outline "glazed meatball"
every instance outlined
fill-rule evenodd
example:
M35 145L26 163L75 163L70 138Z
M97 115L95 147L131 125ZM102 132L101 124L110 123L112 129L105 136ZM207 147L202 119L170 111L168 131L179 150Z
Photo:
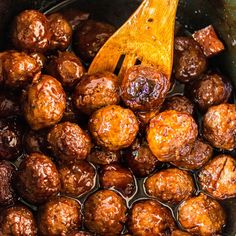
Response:
M26 10L22 12L21 12L16 18L14 23L12 27L12 40L15 47L20 50L25 50L31 52L44 52L48 50L50 38L51 38L51 34L49 26L49 23L45 15L35 10Z
M61 165L58 170L60 175L61 183L62 187L61 188L61 193L73 197L77 197L81 195L86 193L92 189L95 183L95 170L92 165L87 162L83 161L80 161L82 162L67 164Z
M204 190L208 192L214 197L220 199L224 199L236 197L236 162L234 158L229 155L219 155L212 160L200 171L199 176L199 181L202 188Z
M123 156L125 161L131 169L134 174L138 177L143 177L147 176L154 171L156 167L160 164L156 157L153 155L148 145L145 140L143 140L140 138L136 138L136 139L130 147L125 150Z
M163 105L163 110L175 110L181 112L185 112L191 115L195 114L194 113L194 106L193 104L189 99L182 95L173 95L175 96L168 97L165 101Z
M214 105L216 105L227 102L232 92L232 85L227 79L220 75L215 73L214 73L204 75L199 79L194 81L185 87L185 92L188 97L203 111L205 111L210 107Z
M131 110L123 108L117 105L111 105L100 109L93 113L89 121L89 127L90 131L94 138L97 144L102 146L106 148L111 151L116 151L120 149L125 148L131 145L135 138L137 134L139 129L137 120L134 114Z
M156 109L161 106L169 89L169 81L167 77L161 73L156 68L140 65L135 65L137 66L130 67L125 74L121 86L121 97L123 101L127 106L133 110L146 111Z
M195 80L197 78L206 70L207 66L207 61L199 45L194 39L187 37L176 37L175 39L175 43L174 50L175 48L174 57L174 72L175 78L181 82L187 82Z
M59 52L58 56L51 59L47 67L47 73L53 76L59 80L65 89L72 89L78 82L81 78L85 71L85 70L79 58L74 55L73 53L69 52Z
M204 236L211 236L221 232L221 230L225 224L225 214L223 209L219 203L215 200L201 193L200 195L187 200L181 204L178 210L178 220L182 227L190 233L195 235Z
M66 95L59 81L53 77L46 75L42 75L42 76L34 78L33 83L29 86L25 100L24 107L24 111L25 117L27 121L33 130L38 130L44 128L49 127L55 124L60 121L62 117L66 107Z
M43 69L45 67L47 60L47 59L42 53L34 52L32 53L29 54L29 55L36 60L37 63L40 68Z
M50 46L50 50L60 50L62 51L67 49L71 42L72 36L72 28L70 24L62 15L58 13L55 13L48 16L47 15L48 22L49 20L49 25L51 33Z
M14 160L22 154L22 126L19 121L15 118L11 117L13 118L1 119L0 120L0 159L9 160Z
M126 221L126 212L127 208L126 207L125 202L119 195L114 192L110 190L101 190L96 192L89 196L84 205L84 219L85 227L89 229L90 231L100 235L109 236L119 235Z
M213 154L213 148L208 144L199 139L197 139L190 153L185 156L183 156L178 160L171 162L175 166L189 170L195 170L200 168L205 165L212 156Z
M93 235L88 232L84 231L74 231L76 232L72 232L68 234L66 235L68 236L91 236Z
M203 120L203 135L206 140L214 147L226 150L233 150L236 146L236 106L233 104L219 104L221 105L213 106L208 109L207 113L204 115Z
M81 56L82 59L88 62L90 62L95 56L99 50L113 33L115 32L115 28L111 25L106 23L94 21L95 20L87 20L82 23L75 32L75 36L73 42L74 49L77 54Z
M57 194L60 190L61 185L60 184L60 179L59 174L53 162L46 156L42 154L36 153L32 153L32 154L24 158L19 167L16 178L17 177L16 188L20 196L25 200L30 203L35 204L40 204L46 201L51 197Z
M128 223L128 227L130 231L133 235L140 235L144 236L157 235L166 235L172 231L175 227L175 223L173 218L169 209L163 206L158 202L154 200L140 200L142 201L135 202L133 206L132 207L131 212Z
M56 125L52 128L52 130L48 133L47 140L50 146L55 157L56 158L64 162L81 160L85 159L89 152L90 152L91 146L91 141L87 133L80 128L77 124L68 122L64 122Z
M155 197L161 200L161 201L173 204L177 204L181 202L181 201L189 198L194 194L195 190L194 182L192 177L188 172L174 168L169 168L171 169L162 170L147 178L145 185L146 191L150 196Z
M180 230L174 230L171 234L171 236L192 236L188 233Z
M66 236L69 231L76 230L81 226L81 216L80 209L81 209L80 205L77 201L70 198L62 197L57 197L55 198L50 200L44 205L40 206L39 211L38 220L38 224L40 235L45 236L56 236L60 235L62 236Z
M116 164L111 164L103 167L100 172L99 176L100 182L100 186L103 188L109 188L114 189L120 192L123 196L127 197L131 197L134 193L136 189L135 184L135 182L132 173L127 169Z
M92 75L85 75L82 79L78 84L74 92L74 102L76 107L83 112L87 114L90 114L102 107L109 105L119 104L119 89L118 78L113 74L109 72L99 72Z
M4 161L0 161L0 202L0 206L4 206L13 205L16 201L16 195L14 190L13 185L15 179L16 169L10 162Z
M150 148L153 154L161 161L174 161L178 160L183 156L189 154L193 146L198 134L198 130L197 125L194 120L189 114L171 110L169 111L165 111L154 117L150 122L147 132L147 140Z

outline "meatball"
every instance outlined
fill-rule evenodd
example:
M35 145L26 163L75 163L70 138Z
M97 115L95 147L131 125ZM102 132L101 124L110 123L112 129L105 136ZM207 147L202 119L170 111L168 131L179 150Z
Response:
M158 198L162 201L165 202L173 204L177 204L181 202L181 201L189 198L194 194L195 190L194 182L192 177L188 172L174 168L164 170L160 171L149 177L147 179L145 183L145 187L146 191L150 196Z
M0 206L4 206L13 205L16 201L16 195L14 190L13 185L15 179L16 169L10 162L4 161L0 161L0 202Z
M206 140L214 147L226 150L233 150L236 146L236 106L233 104L221 104L219 105L210 107L205 115L204 114L203 121L203 135Z
M135 182L132 174L129 169L127 169L116 164L109 164L111 165L107 165L102 168L99 175L100 185L103 188L111 188L116 190L120 192L123 196L127 197L131 197L134 193L136 189L135 184Z
M81 56L82 59L88 62L90 62L95 56L99 50L113 33L115 32L115 27L109 24L92 20L87 20L82 23L75 32L75 36L73 42L74 49L77 54Z
M0 159L9 160L14 160L22 154L22 126L19 121L15 118L11 117L13 118L1 119L0 120Z
M220 199L224 199L236 197L236 162L234 158L229 155L219 155L212 160L200 171L199 176L199 181L202 188L204 190L208 192L214 197Z
M85 227L89 229L90 231L100 235L109 236L119 235L126 221L126 210L127 210L125 202L118 194L110 190L101 190L96 192L89 196L89 198L85 201L84 208L84 219Z
M121 86L121 97L123 101L127 106L133 110L145 111L149 111L157 108L161 106L169 89L169 81L167 77L163 74L159 72L156 68L141 65L137 65L129 68L125 74Z
M190 233L195 235L204 236L208 236L215 235L221 232L222 227L225 225L225 214L223 209L221 205L215 200L201 193L200 195L187 200L181 204L178 210L178 220L182 227Z
M150 120L156 116L156 115L160 113L160 108L157 109L152 111L136 111L135 113L138 119L140 127L140 130L145 130L147 125L149 124Z
M59 174L53 162L46 156L42 154L37 153L33 153L26 157L21 163L17 172L16 188L19 194L22 198L30 203L35 204L40 204L46 201L51 197L57 194L60 190L61 185L60 184L60 179Z
M87 133L80 128L77 124L68 122L66 122L55 125L49 133L48 132L47 140L50 146L55 157L60 160L65 162L72 161L82 160L86 158L86 157L90 151L91 147L91 141Z
M174 50L175 48L174 57L174 72L175 78L181 82L187 82L195 80L197 78L206 70L207 66L207 60L202 51L199 45L194 39L187 37L177 37L176 36L175 41Z
M79 58L74 55L73 53L69 52L59 52L58 56L51 59L47 67L47 73L53 76L59 80L65 89L72 89L78 82L81 78L85 71L85 70Z
M156 167L160 164L156 157L153 155L146 141L139 138L136 138L136 139L130 147L125 150L123 156L125 161L131 169L134 174L138 177L143 177L147 176L154 171Z
M178 167L190 170L195 170L200 168L206 164L212 156L213 154L213 148L208 144L199 139L197 139L190 153L185 156L183 156L178 160L171 162L174 165Z
M46 75L42 75L42 76L34 78L33 83L29 86L25 100L24 109L25 118L33 130L38 130L46 127L50 127L60 121L62 117L66 107L66 95L59 81L53 77Z
M45 56L41 53L36 52L32 52L31 54L30 52L30 56L35 59L39 67L42 69L45 67L47 60Z
M171 110L169 111L165 111L154 117L150 122L147 132L147 140L150 148L153 154L161 161L174 161L178 160L183 156L189 154L193 146L198 134L198 130L197 125L194 120L189 114Z
M94 138L97 144L102 146L106 148L111 151L116 151L120 149L125 148L131 145L135 138L138 132L139 127L138 126L138 122L134 114L131 110L123 108L117 105L111 105L100 109L93 113L89 121L89 127L90 131Z
M165 101L163 105L163 110L175 110L181 112L185 112L191 115L195 114L194 113L194 106L193 104L189 99L182 95L173 95L175 96L168 97Z
M38 220L38 224L40 235L45 236L56 236L60 235L62 236L66 236L69 231L76 230L81 226L81 216L80 209L81 209L80 205L77 201L70 198L62 197L57 197L50 200L44 205L40 206L39 211Z
M61 193L73 197L77 197L81 195L86 193L92 189L95 183L95 170L92 165L87 162L83 161L80 161L82 162L67 164L61 165L58 170L60 175L61 183L62 187L61 188Z
M140 200L142 201L135 202L133 206L132 207L128 223L128 227L130 231L133 235L140 235L144 236L157 235L166 235L172 231L175 227L175 223L170 210L167 208L163 206L158 202L154 200Z
M22 12L16 17L16 18L14 23L12 27L12 41L15 47L20 50L25 50L31 52L43 52L47 51L49 47L49 43L51 36L50 28L49 27L49 23L45 15L35 10L26 10Z
M180 230L174 230L171 234L171 236L192 236L188 233Z
M66 235L69 236L91 236L93 235L88 232L84 231L76 231L72 232Z
M62 15L58 13L55 13L48 16L47 15L48 22L49 20L49 25L51 33L50 46L50 50L61 50L63 51L67 49L71 42L72 36L72 28L70 24Z
M114 105L119 103L119 87L118 78L113 74L109 72L99 72L92 75L85 75L82 79L78 84L74 92L74 101L76 108L87 114L90 114L102 107L109 105Z
M3 213L3 219L0 226L0 235L2 232L2 235L7 236L35 236L37 235L37 230L36 223L34 217L32 213L29 209L24 206L16 206L6 209Z

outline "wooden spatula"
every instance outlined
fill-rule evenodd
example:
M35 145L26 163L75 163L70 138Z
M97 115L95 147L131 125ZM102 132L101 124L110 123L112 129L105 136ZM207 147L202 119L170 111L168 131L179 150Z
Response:
M140 6L136 11L122 27L108 40L100 50L94 59L89 69L89 74L90 74L100 71L108 71L113 72L117 69L117 65L121 63L121 67L118 76L122 78L126 70L130 67L136 64L150 65L156 67L169 78L171 74L173 59L174 33L174 28L177 5L178 5L178 0L144 0Z

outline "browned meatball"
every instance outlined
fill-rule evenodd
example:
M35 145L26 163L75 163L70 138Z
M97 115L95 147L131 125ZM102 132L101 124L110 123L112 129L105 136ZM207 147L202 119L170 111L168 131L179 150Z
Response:
M15 179L16 169L10 162L4 161L0 161L0 202L0 206L6 206L14 204L16 201L16 195L14 190L13 185Z
M16 188L19 194L22 198L30 203L35 204L40 204L46 201L51 197L55 195L59 192L61 187L60 182L59 174L53 162L46 156L42 154L37 153L33 153L26 157L21 163L17 172Z
M232 92L232 85L227 79L220 75L216 73L213 73L204 75L199 79L194 81L185 87L185 92L188 97L195 103L197 104L199 108L203 111L205 111L211 106L216 105L227 102Z
M179 160L183 156L189 154L193 146L198 134L198 130L197 125L194 120L189 114L185 113L178 112L178 111L171 110L169 111L165 111L154 117L150 122L147 132L147 140L150 148L153 154L161 161L174 161Z
M192 235L188 233L180 230L174 230L171 234L171 236L190 236Z
M52 129L48 134L47 139L50 146L55 157L58 159L66 162L71 161L81 160L85 159L89 152L90 152L91 146L91 142L90 138L87 133L80 128L77 124L68 122L66 122L55 125Z
M187 37L176 37L175 39L174 66L174 72L175 78L181 82L187 82L195 80L197 78L206 70L207 66L207 61L199 45L194 39Z
M31 53L29 55L36 60L40 68L43 69L45 67L47 60L45 56L41 53L35 52Z
M82 79L78 84L74 92L74 102L77 108L86 114L90 114L96 110L102 107L109 105L118 104L119 102L119 89L118 78L113 74L109 72L99 72L92 75L85 75Z
M220 199L226 199L236 197L236 162L234 158L232 156L228 155L219 155L212 160L200 171L199 176L199 181L202 188L204 190L208 192L214 197Z
M35 77L31 85L28 89L24 106L24 111L25 117L27 121L33 130L38 130L46 127L50 127L60 121L62 117L66 107L66 96L64 91L59 81L58 81L53 77L47 75L43 75L39 77Z
M94 138L97 144L108 149L108 150L115 151L120 149L125 148L132 144L138 132L138 123L136 118L134 114L131 110L123 108L117 105L111 105L100 109L93 113L89 121L89 127L90 131Z
M85 193L86 193L92 189L95 183L95 170L92 165L85 161L81 161L77 163L65 164L60 166L58 171L59 171L61 182L62 187L61 188L61 193L73 197L77 197Z
M197 139L190 153L185 156L183 156L178 160L171 162L174 165L178 167L190 170L193 170L198 169L205 165L212 156L213 154L213 148L208 144L199 139Z
M192 177L188 172L174 168L164 170L160 171L149 177L147 179L145 183L145 187L146 191L150 196L155 197L160 199L161 201L166 202L173 204L177 204L181 202L183 200L185 200L189 198L194 194L195 190L194 182Z
M47 67L47 73L53 76L59 80L66 89L70 89L74 87L78 82L84 74L85 70L79 58L74 55L73 53L69 52L59 52L58 56L51 59Z
M136 138L136 139L130 147L124 151L123 157L128 164L134 174L138 177L144 177L148 175L154 171L156 167L160 164L156 157L153 155L146 141L139 138Z
M133 235L140 235L144 236L157 235L166 235L172 231L175 227L175 223L173 218L169 209L163 206L158 202L154 200L140 200L142 201L135 202L133 206L132 207L130 217L129 215L128 227L130 231Z
M189 99L182 95L173 95L175 96L168 97L165 101L163 105L163 110L175 110L181 112L185 112L191 115L195 114L194 113L194 106L193 104Z
M116 193L110 190L101 190L96 192L89 196L84 205L84 222L86 227L92 232L96 233L100 235L109 236L119 235L126 221L126 213L127 207L126 209L125 201Z
M18 120L14 118L8 118L6 119L0 119L0 159L9 160L14 160L22 154L22 126Z
M206 114L204 115L203 120L203 135L206 140L210 142L211 145L217 148L228 150L233 150L236 146L236 106L233 104L221 104L219 105L210 107Z
M58 13L55 13L48 16L47 17L49 24L50 29L52 36L51 34L50 45L50 50L62 50L62 51L67 49L71 42L72 36L72 28L70 24L62 15Z
M88 232L84 231L76 231L72 232L66 235L69 236L92 236L92 234Z
M99 50L108 39L115 31L115 28L111 25L106 23L94 21L95 20L87 20L82 23L78 28L75 33L75 36L73 41L74 47L75 52L79 55L80 55L82 59L88 62L92 60L95 56Z
M225 224L225 214L223 209L219 203L215 200L201 193L200 195L187 200L181 204L178 210L178 220L182 227L190 233L195 235L204 236L209 236L216 235L221 232L221 230Z
M160 108L157 109L152 111L136 111L135 113L138 119L140 127L141 130L145 130L147 125L149 124L150 120L156 116L156 115L160 113Z
M51 34L48 21L44 14L40 13L39 11L33 10L26 10L22 12L16 17L16 18L14 23L12 27L12 40L15 47L20 50L24 50L32 52L44 52L48 50L50 38L51 38Z
M102 168L99 174L100 186L103 188L109 188L114 189L120 192L123 196L127 197L131 197L134 193L136 189L135 184L135 182L132 174L129 169L122 167L117 164L109 164L111 165L107 165Z
M57 197L55 198L50 200L44 205L43 205L39 208L38 223L38 224L40 235L45 236L56 236L60 235L62 236L66 236L69 231L76 230L81 226L81 216L80 209L81 209L80 205L77 201L70 198L62 197Z
M137 66L130 67L125 74L121 86L121 97L125 104L133 110L147 111L156 109L161 106L169 89L169 81L167 77L161 73L156 68L140 65L135 65Z
M0 226L0 235L9 236L36 236L37 234L37 230L36 223L34 217L32 213L29 209L24 206L16 206L6 209L3 213L3 219Z

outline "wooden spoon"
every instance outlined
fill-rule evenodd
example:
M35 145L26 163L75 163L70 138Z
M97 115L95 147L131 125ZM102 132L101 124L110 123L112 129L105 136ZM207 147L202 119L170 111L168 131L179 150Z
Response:
M119 78L123 78L124 74L128 68L136 64L148 65L157 67L161 73L170 78L172 69L173 59L174 33L174 29L177 5L178 5L178 0L144 0L140 6L124 25L107 41L97 54L89 68L89 74L101 71L108 71L113 72L117 69L118 63L121 68L118 74Z

